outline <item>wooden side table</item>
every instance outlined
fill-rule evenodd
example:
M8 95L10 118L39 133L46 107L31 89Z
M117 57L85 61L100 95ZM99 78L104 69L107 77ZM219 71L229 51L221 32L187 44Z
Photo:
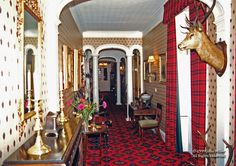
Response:
M3 163L4 166L45 166L45 165L52 166L70 166L77 165L82 166L83 162L83 154L81 153L83 148L82 139L82 121L76 118L72 118L66 123L65 123L62 129L59 133L58 137L48 137L43 134L45 133L42 134L42 138L45 143L51 147L52 151L46 154L39 156L35 156L27 154L27 149L33 145L35 141L35 135L33 136L16 150L16 151L7 158Z
M93 128L92 127L88 129L90 130L86 132L84 130L83 133L83 145L84 154L83 156L85 161L86 159L87 152L88 146L88 136L93 135L99 135L99 143L98 147L99 145L100 158L102 153L101 151L102 135L103 134L107 134L108 132L108 127L105 125L98 125L97 127Z

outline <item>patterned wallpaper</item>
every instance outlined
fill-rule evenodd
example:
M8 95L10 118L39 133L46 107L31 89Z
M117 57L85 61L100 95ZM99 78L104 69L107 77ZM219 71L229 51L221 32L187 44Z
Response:
M23 57L18 49L19 47L18 41L16 33L17 27L17 21L16 0L0 0L0 27L2 27L0 30L0 48L1 52L0 61L0 93L1 91L0 100L0 110L1 114L0 119L0 127L1 125L0 134L0 142L3 144L0 144L0 166L2 162L22 144L31 137L34 133L33 129L34 119L32 118L27 120L27 123L24 132L22 136L20 136L18 122L19 124L18 109L18 99L22 97L20 94L23 94L23 85L21 81L23 81L23 72L22 68L23 64ZM42 79L44 79L45 74L44 67L45 67L43 58L45 57L43 53L41 62L42 66ZM37 43L34 39L32 40L27 40L24 42L28 43L28 42L36 44ZM42 91L43 97L46 93L43 87ZM40 6L44 3L39 2ZM46 101L44 99L44 104ZM45 82L42 83L45 84Z
M31 44L37 48L38 46L38 38L32 37L25 37L24 40L24 45Z
M231 99L230 99L229 118L230 122L229 123L229 142L230 144L235 146L236 144L236 139L235 128L236 130L235 123L235 116L236 112L235 105L235 69L236 65L235 61L236 51L236 43L235 45L236 39L236 27L235 29L236 23L236 2L233 0L232 1L231 5L232 7L231 11L230 26L231 31L230 36L230 46L229 44L230 50L230 60L228 64L230 67L230 74L231 72L230 80L227 81L229 81L231 86L230 88L231 90L229 95ZM236 149L234 149L234 158L231 163L231 165L235 165L236 163Z
M216 149L216 106L217 102L216 97L217 84L216 79L217 79L217 75L215 71L211 66L207 65L207 108L208 108L207 112L208 114L207 119L208 123L207 125L208 127L211 126L207 136L207 141L209 146L212 151L215 151ZM207 33L211 41L215 43L216 41L216 25L212 22L214 22L214 16L215 15L211 14L208 19L208 24ZM211 159L211 164L215 165L216 163L216 159L214 158Z
M152 105L155 105L155 107L157 102L162 104L163 106L163 110L161 126L161 130L165 132L165 121L166 113L165 115L166 105L166 87L165 83L160 83L159 80L159 60L158 55L164 53L166 53L167 47L167 26L161 23L154 28L154 29L144 36L143 41L143 51L144 61L147 60L149 55L154 55L156 61L152 64L152 68L151 71L156 73L156 81L149 82L147 81L144 82L144 88L148 93L153 94Z
M84 38L83 41L83 45L93 45L95 48L101 45L108 44L119 44L127 46L138 45L142 45L142 38Z
M18 40L16 34L16 25L17 19L16 4L16 0L2 0L0 3L0 21L0 48L1 52L0 61L0 93L1 91L0 100L0 114L1 112L0 120L0 124L1 128L0 133L0 166L6 157L13 152L27 139L31 136L32 129L31 125L31 120L28 120L28 125L25 130L22 137L19 137L19 129L18 124L19 120L17 111L18 105L18 100L23 90L22 83L21 85L20 80L23 80L21 67L23 60L18 51Z

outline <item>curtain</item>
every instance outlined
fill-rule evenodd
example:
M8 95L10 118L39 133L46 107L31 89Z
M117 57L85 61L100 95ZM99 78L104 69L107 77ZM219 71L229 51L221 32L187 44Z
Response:
M164 14L163 23L167 25L167 72L166 97L166 142L168 147L173 150L176 150L176 130L177 98L177 89L176 70L177 63L176 55L177 57L176 46L175 16L177 15L185 8L188 6L190 7L190 20L194 20L196 13L193 0L169 0L164 6ZM191 51L191 96L192 104L191 102L192 110L192 144L194 150L204 150L204 144L200 137L196 134L197 130L204 134L205 130L206 94L206 67L205 63L201 62L198 55ZM197 165L204 165L204 158L197 158ZM204 13L202 7L199 11L199 18L201 18Z

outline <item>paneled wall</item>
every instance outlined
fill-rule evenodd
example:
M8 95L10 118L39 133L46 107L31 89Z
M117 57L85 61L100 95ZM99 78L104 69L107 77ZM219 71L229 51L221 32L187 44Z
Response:
M151 82L145 81L144 84L144 91L147 91L148 93L153 94L152 105L155 106L157 102L162 104L163 106L163 116L161 126L161 130L165 132L165 124L166 96L166 86L164 82L159 82L159 58L158 54L166 53L167 47L167 26L161 23L154 28L154 29L144 36L143 41L143 49L144 61L148 59L148 56L153 55L154 55L155 59L155 61L152 65L152 67L151 71L156 73L156 80Z
M70 99L74 99L74 83L73 79L74 75L73 76L74 70L74 64L73 64L67 69L71 71L66 72L72 74L71 83L69 84L64 82L63 89L63 96L64 110L65 114L67 114L71 112L73 108L73 107L67 105L67 104ZM63 66L62 68L63 62L63 58L64 58L66 57L63 57L67 55L63 54L63 48L62 48L64 43L59 38L58 53L59 57L58 63L59 61L59 69L62 69L63 73L64 72L66 71L63 71ZM72 62L70 63L74 63L73 57L74 52L73 52L74 50L69 49L72 51L68 51L68 56L72 56L71 58ZM76 49L81 50L82 46L82 38L80 38L81 42L77 44L79 48ZM79 68L81 68L81 62L79 62L78 67ZM81 52L78 53L80 54L75 56L82 56ZM79 76L78 74L78 79L83 79ZM68 87L65 86L68 85ZM69 63L68 61L67 63ZM66 80L68 80L67 78ZM78 80L80 81L82 80Z

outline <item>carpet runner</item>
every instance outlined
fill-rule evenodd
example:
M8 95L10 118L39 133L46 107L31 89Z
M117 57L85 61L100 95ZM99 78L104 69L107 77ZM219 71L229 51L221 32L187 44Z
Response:
M109 127L108 145L106 145L106 137L104 136L102 148L102 153L100 157L98 146L98 138L95 136L89 138L88 143L88 147L87 158L84 165L89 166L95 166L99 165L104 166L140 166L144 165L153 166L184 166L195 165L194 160L189 153L177 153L170 150L168 148L158 135L154 134L151 129L145 131L143 142L137 134L133 134L134 131L129 129L132 127L131 122L127 122L125 119L126 111L120 106L114 106L113 104L113 109L109 113L109 119L112 120L112 126Z

